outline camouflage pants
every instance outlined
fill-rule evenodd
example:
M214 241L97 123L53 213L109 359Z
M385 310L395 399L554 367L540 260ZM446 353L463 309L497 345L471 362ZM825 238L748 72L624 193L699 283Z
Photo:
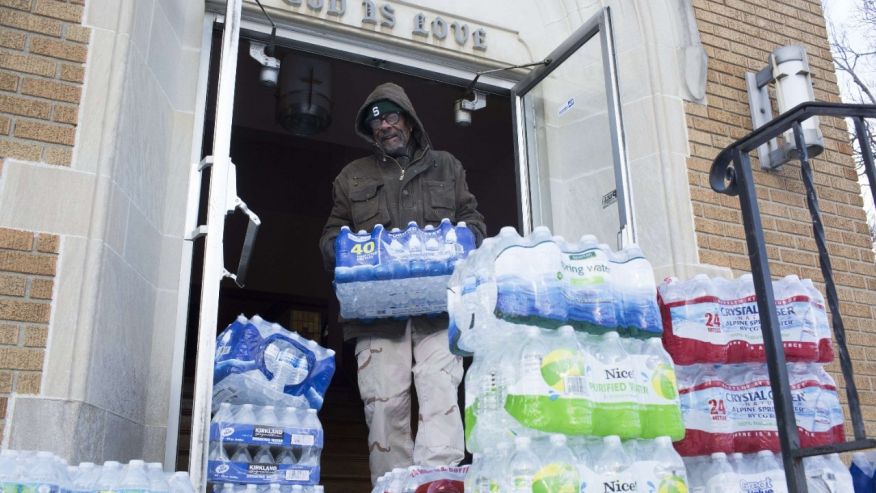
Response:
M356 348L359 387L369 431L369 460L372 482L394 468L415 465L441 465L456 464L464 458L463 427L457 399L457 390L462 378L463 370L461 358L450 353L448 347L447 329L435 331L425 320L409 319L403 335L393 338L371 336L358 338ZM412 440L411 423L411 388L412 378L417 390L419 409L417 440Z

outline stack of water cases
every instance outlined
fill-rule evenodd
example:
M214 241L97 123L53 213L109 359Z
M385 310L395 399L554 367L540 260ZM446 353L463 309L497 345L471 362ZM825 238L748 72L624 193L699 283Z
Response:
M448 279L456 263L467 256L475 247L475 237L463 221L454 226L444 218L437 227L428 225L421 229L412 221L404 230L396 228L387 232L382 225L377 225L371 232L361 231L354 233L346 226L342 228L335 242L336 261L334 286L341 308L341 316L347 319L372 319L441 313L447 310L446 288Z
M320 493L324 490L320 484L320 457L324 442L323 430L317 414L334 371L334 352L257 316L249 320L241 316L218 337L214 376L214 415L211 421L208 478L217 493L264 493L269 491L303 493Z
M682 456L698 458L689 462L692 482L706 491L748 492L748 486L765 481L774 485L775 491L787 491L783 471L773 456L780 448L774 405L767 368L756 296L751 275L744 275L737 279L711 278L700 274L687 282L669 277L659 288L661 311L665 329L663 338L666 349L678 365L677 372L682 412L686 429L685 438L675 445ZM822 365L832 360L831 338L823 297L810 281L788 276L773 283L776 311L788 368L793 404L802 447L810 447L842 442L844 438L842 410L834 381ZM815 485L825 475L844 476L836 481L846 481L848 472L836 467L836 458L807 460L807 475Z
M372 493L460 493L476 491L463 484L470 466L445 466L433 467L411 466L407 468L396 468L380 477L375 484Z
M106 461L102 466L89 462L83 462L77 466L67 465L66 461L49 452L3 450L0 454L0 489L5 493L93 493L115 491L151 493L195 493L187 472L165 473L161 463L146 463L141 460L132 460L126 465L113 461Z
M498 237L490 238L455 269L449 288L452 351L475 356L465 380L466 446L475 456L467 478L466 491L538 492L686 491L684 463L671 444L684 436L673 363L660 341L662 330L652 268L637 246L616 252L587 235L577 242L567 242L541 227L523 239L512 228L504 228Z

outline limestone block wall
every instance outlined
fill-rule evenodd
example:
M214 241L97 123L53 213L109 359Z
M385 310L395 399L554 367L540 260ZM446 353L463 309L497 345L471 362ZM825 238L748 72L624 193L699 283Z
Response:
M715 194L709 186L708 173L712 161L722 149L752 130L744 78L745 72L758 70L766 65L769 53L777 47L788 44L803 45L809 56L816 100L840 102L839 93L828 43L824 17L819 0L781 0L766 2L743 0L693 0L699 31L709 59L707 105L686 104L689 145L688 173L700 260L707 264L732 268L735 274L750 271L738 198ZM825 151L813 161L817 191L847 332L866 422L870 433L876 432L876 359L872 344L876 328L876 270L858 183L845 123L836 119L821 119L821 128L825 138ZM798 164L792 161L777 172L762 172L754 160L754 175L773 277L793 274L812 279L821 287L822 278ZM838 363L828 367L840 384ZM839 392L844 401L844 386Z

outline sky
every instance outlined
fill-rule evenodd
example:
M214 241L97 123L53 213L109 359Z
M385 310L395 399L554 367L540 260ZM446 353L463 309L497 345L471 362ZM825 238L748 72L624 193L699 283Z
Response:
M848 34L850 41L855 45L860 47L859 51L866 51L866 30L856 22L857 8L861 0L822 0L826 18L838 29L844 29ZM872 196L866 183L866 177L861 177L864 205L868 220L873 225L876 221L876 208L873 203ZM859 76L871 82L871 89L876 89L876 66L859 65ZM848 76L838 70L837 77L841 92L847 92L852 85ZM850 99L843 93L844 102L857 102Z

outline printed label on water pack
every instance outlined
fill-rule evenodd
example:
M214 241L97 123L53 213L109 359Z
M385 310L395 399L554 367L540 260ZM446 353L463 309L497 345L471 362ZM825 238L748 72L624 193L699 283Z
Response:
M543 465L532 478L532 491L557 492L579 492L580 478L578 470L575 464L571 464L558 462L554 462Z
M639 383L638 371L628 363L624 364L610 364L606 365L594 359L589 362L587 372L589 376L588 387L592 400L598 403L611 403L638 402L640 398L648 393L646 386Z
M645 461L637 461L629 468L630 476L635 479L636 485L636 489L631 491L640 492L679 493L688 492L686 470L681 466L674 468L667 464L654 460L649 460Z
M32 483L21 484L20 491L22 493L58 493L60 490L58 485Z
M709 479L706 484L706 491L718 493L788 493L788 490L783 470L778 469L760 473L741 474L733 473L725 473L716 475Z
M238 482L254 484L263 484L278 483L282 485L291 484L319 484L320 468L316 466L305 466L285 464L257 464L238 462L216 461L210 460L208 464L208 480L215 482Z
M560 348L552 350L542 358L541 367L541 375L544 381L554 392L566 397L581 398L587 396L587 379L586 372L587 362L582 353L574 348Z
M722 330L718 313L717 297L702 297L693 300L667 305L672 319L672 334L677 337L697 340L717 345L725 345L728 340L727 335Z
M640 403L646 405L673 405L677 403L679 394L676 374L672 365L662 362L658 359L647 355L631 355L630 358L634 360L634 366L637 370L640 385L646 388L646 393L639 396Z
M682 410L685 426L689 429L694 429L714 433L741 432L777 432L774 404L769 380L756 380L742 385L731 385L718 381L707 382L681 391L686 396L682 401ZM817 380L808 380L791 385L793 404L798 426L805 431L814 432L816 404L822 392Z
M275 445L284 445L323 446L323 434L319 429L289 428L273 426L239 424L229 423L212 423L210 430L210 441L221 441L225 443L238 443L262 445L266 444Z

